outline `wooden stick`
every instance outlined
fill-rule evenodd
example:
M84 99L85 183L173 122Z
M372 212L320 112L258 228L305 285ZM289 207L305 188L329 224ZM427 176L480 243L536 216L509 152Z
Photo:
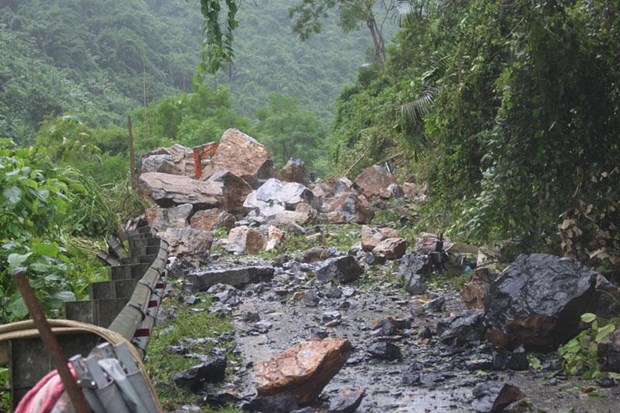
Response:
M41 339L46 349L50 354L63 384L65 390L68 394L76 413L90 413L91 410L81 390L74 379L67 365L68 361L64 353L50 327L31 287L25 272L22 270L13 271L15 282L22 296L32 318L35 326L39 332Z

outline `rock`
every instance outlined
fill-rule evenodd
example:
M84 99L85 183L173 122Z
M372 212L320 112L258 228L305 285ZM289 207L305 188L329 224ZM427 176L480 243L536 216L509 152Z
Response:
M330 395L329 402L329 413L354 413L360 405L365 395L365 388L354 390L342 390L334 395Z
M350 192L353 188L353 182L346 177L341 177L333 186L332 191L331 191L333 195L336 195L343 192Z
M437 312L441 312L446 301L445 296L442 295L427 302L423 305L423 309L427 311Z
M236 129L228 129L221 137L217 151L211 160L205 167L202 172L202 176L208 177L212 175L217 171L227 170L246 181L253 188L257 188L268 179L273 177L273 165L266 147L258 142L253 138Z
M213 236L211 232L186 227L184 228L168 228L164 231L158 233L158 236L169 244L168 250L169 256L175 256L184 262L191 264L200 263L208 253L211 247L213 240Z
M425 294L428 289L428 286L426 282L427 277L417 273L415 273L406 275L403 279L403 287L405 291L412 295L418 295Z
M268 251L275 249L281 245L285 236L285 232L278 228L274 226L268 226L268 237L267 242L264 248L267 252Z
M225 376L225 371L227 362L225 357L211 357L199 364L172 376L172 381L177 385L188 389L193 392L197 393L200 392L205 383L216 383L224 380Z
M291 413L299 408L297 397L293 395L283 394L282 395L266 396L260 396L255 398L249 402L242 405L242 410L251 412L274 413Z
M469 281L464 284L461 290L461 296L468 309L484 309L484 300L489 290L492 279L492 275L488 268L477 268L474 272Z
M186 283L192 291L205 291L215 284L220 283L226 284L237 287L252 283L269 280L274 276L274 268L267 266L247 266L241 267L217 269L212 269L191 273L186 276Z
M222 201L219 206L226 211L232 214L243 214L245 211L243 204L248 195L252 192L252 187L244 180L230 171L217 171L210 176L208 178L205 182L211 182L220 186L222 193Z
M451 248L454 244L446 237L430 233L421 232L419 236L414 247L415 251L422 254L426 254L437 251L439 247L441 250L445 251Z
M225 228L228 232L234 225L235 221L235 217L231 214L219 208L212 208L214 209L202 210L197 211L190 219L190 226L195 229L200 229L210 231L220 228Z
M291 182L304 183L305 179L305 164L303 160L298 158L291 158L278 173L278 179L285 182Z
M177 175L181 175L194 177L194 170L193 149L177 144L167 148L161 147L153 151L146 154L141 157L141 173L156 172Z
M561 258L545 254L520 255L515 262L500 274L499 278L492 283L485 304L485 323L487 327L487 340L501 348L513 348L523 344L526 349L545 350L553 350L560 344L564 343L577 334L580 322L580 315L587 312L595 305L595 287L597 272L570 258Z
M410 253L403 256L400 261L399 269L399 273L403 281L403 287L409 294L416 295L424 294L427 291L428 287L425 280L429 277L430 268L428 260L428 256L417 253Z
M260 232L253 228L246 226L239 226L230 230L228 236L228 241L225 248L228 252L240 254L248 253L251 254L263 250L268 240L260 234Z
M369 252L373 250L380 242L387 237L380 231L367 225L363 225L360 230L361 236L361 242L362 250Z
M153 207L149 208L145 211L145 217L149 226L159 231L163 231L167 228L181 228L187 226L189 217L193 210L193 204L183 204L181 205L175 206L168 208Z
M347 256L337 257L326 260L320 263L316 269L315 272L317 280L323 282L327 282L335 279L341 283L345 283L355 281L363 272L363 270L354 258L348 254Z
M259 396L269 396L287 394L296 396L301 406L312 403L331 379L341 368L345 363L350 353L352 347L349 341L345 339L327 338L323 340L310 340L296 344L267 361L257 364L256 377L259 383L257 390Z
M393 260L401 258L405 254L407 243L405 239L401 238L386 238L378 243L372 251L376 255L380 257L384 258L388 260Z
M506 383L480 383L474 388L473 393L475 399L472 403L472 408L477 412L499 412L512 403L525 397L525 394L520 391L520 389L513 385Z
M386 189L395 182L394 178L380 166L374 164L374 166L364 169L355 180L354 185L362 194L368 198L381 196L382 190Z
M405 196L412 198L418 195L417 185L415 183L409 182L404 182L402 186L402 190Z
M464 314L451 317L437 324L437 331L439 335L439 340L444 344L454 346L462 346L476 344L484 337L484 328L482 322L484 312L481 310L474 310Z
M267 217L278 214L283 211L295 211L296 207L301 203L306 203L316 210L321 209L321 200L315 197L313 192L302 184L294 182L284 182L271 178L258 188L250 193L245 200L243 204L246 210L256 210L261 214Z
M141 195L149 197L161 207L169 207L174 205L191 204L197 209L206 209L220 207L232 213L238 213L243 212L242 203L246 196L250 193L251 189L244 181L228 172L218 172L205 181L198 181L190 177L152 172L141 174L138 180L138 191Z
M597 354L598 354L598 360L601 366L601 371L607 371L620 373L620 326L604 341L599 346Z
M374 211L365 196L352 192L344 192L336 194L328 206L326 217L327 221L331 223L353 223L366 224L370 222L374 216Z
M520 346L511 352L507 351L499 351L494 355L492 363L492 368L495 370L500 370L509 369L519 371L529 370L529 362L527 358L527 355L523 346Z
M314 247L304 252L302 260L307 263L322 261L334 256L338 254L338 250L333 247Z
M398 360L402 358L402 355L399 347L392 343L384 341L380 341L372 344L368 347L368 351L372 357L384 360Z

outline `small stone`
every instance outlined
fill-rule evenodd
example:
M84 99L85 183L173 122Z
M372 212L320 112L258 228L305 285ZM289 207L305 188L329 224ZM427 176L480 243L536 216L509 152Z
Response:
M329 413L351 413L355 412L360 405L365 395L365 390L364 388L356 390L342 390L335 395L330 396L329 405Z
M392 343L381 341L371 344L368 348L368 352L375 358L386 360L397 360L403 358L399 347Z

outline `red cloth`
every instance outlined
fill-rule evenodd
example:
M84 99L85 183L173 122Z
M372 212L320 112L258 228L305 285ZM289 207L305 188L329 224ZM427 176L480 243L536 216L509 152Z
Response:
M50 413L55 406L64 391L64 387L62 381L57 373L57 370L53 370L45 376L22 398L14 413ZM76 374L70 364L69 367L70 371L75 380Z

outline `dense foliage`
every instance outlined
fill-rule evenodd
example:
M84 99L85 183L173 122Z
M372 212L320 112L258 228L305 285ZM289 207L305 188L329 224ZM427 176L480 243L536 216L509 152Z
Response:
M91 179L71 168L54 166L38 147L17 148L13 142L4 138L0 142L0 259L0 323L22 319L26 314L26 309L11 279L11 272L18 268L24 268L30 277L31 283L47 313L58 316L63 301L83 296L87 285L99 275L87 256L91 255L90 250L86 255L77 237L102 237L115 230L115 219L98 189Z
M453 231L480 241L511 239L526 248L559 249L558 225L562 225L565 251L586 260L596 255L617 264L620 247L620 196L618 192L620 173L617 162L620 158L619 75L620 10L615 2L601 1L529 1L516 2L488 1L411 1L394 46L390 50L385 72L369 70L360 73L359 81L340 96L332 143L335 163L352 163L354 153L363 147L372 154L368 161L377 161L395 141L420 160L412 167L431 182L431 213L436 229Z

